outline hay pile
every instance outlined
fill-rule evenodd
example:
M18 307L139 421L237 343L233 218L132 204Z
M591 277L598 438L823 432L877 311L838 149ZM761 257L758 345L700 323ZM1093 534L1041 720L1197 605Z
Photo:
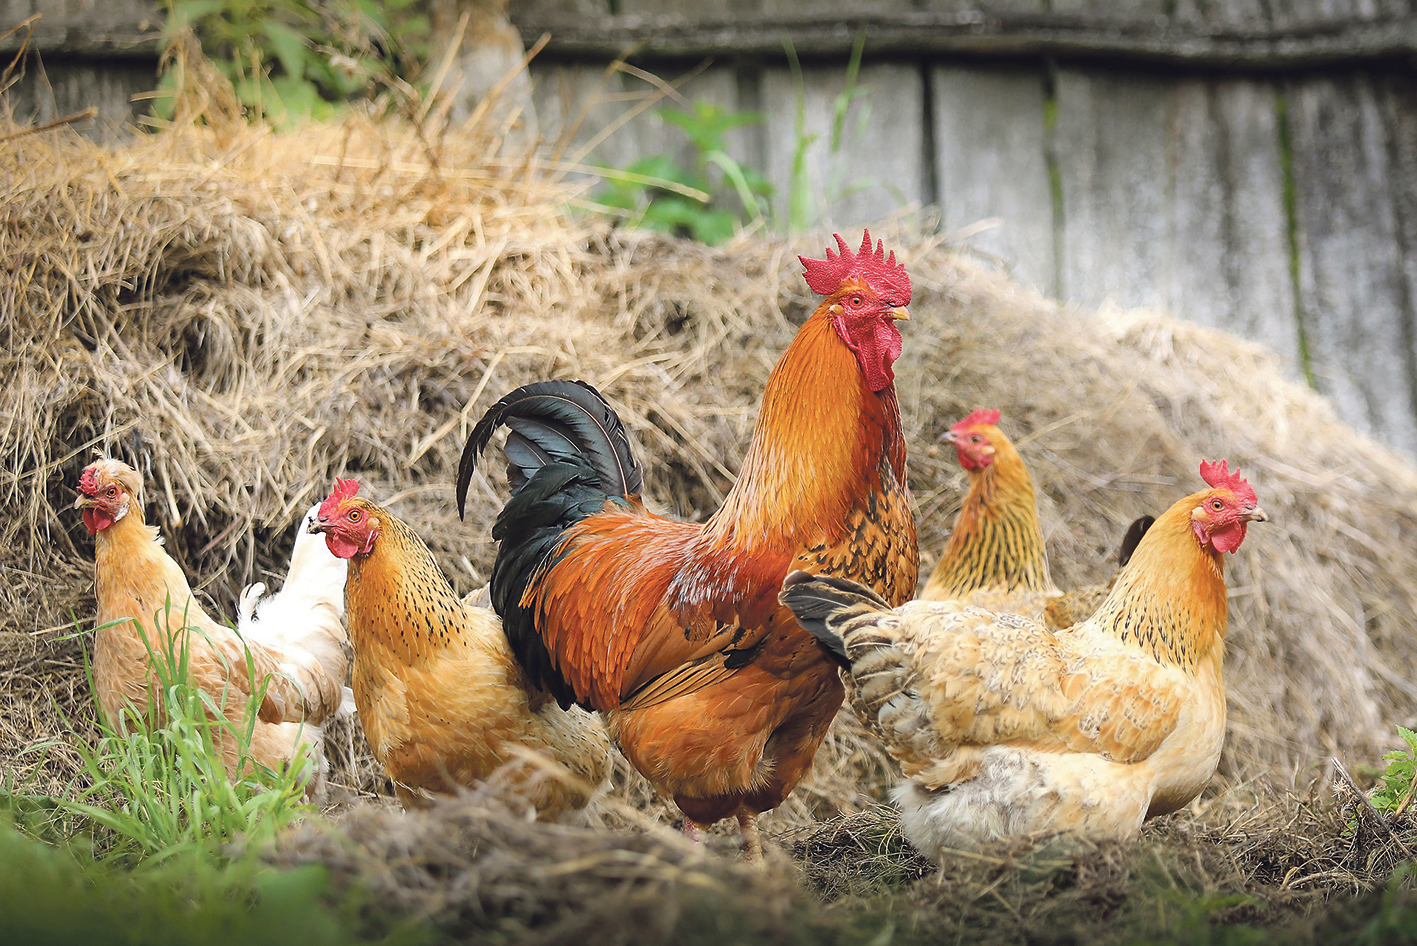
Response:
M243 583L280 575L296 516L339 475L352 476L419 530L462 592L482 584L494 553L488 528L506 490L499 474L474 481L466 524L453 514L451 481L464 438L482 410L515 385L549 377L585 377L615 403L644 456L650 503L683 518L707 516L733 482L768 371L812 306L794 253L820 253L830 234L779 241L747 237L717 250L614 229L573 212L576 194L530 165L501 163L494 141L472 135L433 142L405 126L356 119L282 135L238 126L171 132L107 150L58 132L0 144L0 317L0 502L0 666L8 698L0 722L0 754L11 767L19 750L65 728L55 709L86 719L77 642L59 638L92 613L89 539L68 507L78 472L97 449L130 460L148 477L147 515L223 614ZM964 483L952 456L929 449L936 435L974 406L997 406L1035 472L1055 576L1063 586L1103 579L1124 524L1198 487L1197 461L1224 456L1244 469L1272 517L1231 560L1230 735L1222 771L1233 778L1292 780L1333 753L1371 759L1411 715L1417 677L1417 470L1338 421L1324 401L1286 380L1263 351L1228 336L1150 314L1059 309L935 240L882 232L907 263L917 288L898 373L926 570L942 547ZM786 831L880 799L890 766L845 716L808 781L767 827ZM654 811L643 785L626 778L622 798ZM346 774L350 787L368 790L378 782L370 770ZM53 754L39 776L65 778L64 756Z

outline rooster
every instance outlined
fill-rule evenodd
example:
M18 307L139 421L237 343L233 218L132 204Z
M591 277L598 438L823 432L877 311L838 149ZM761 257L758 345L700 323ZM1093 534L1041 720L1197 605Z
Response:
M1222 671L1227 605L1222 553L1238 551L1250 522L1268 520L1248 482L1224 462L1200 464L1208 487L1177 502L1153 524L1098 613L1059 634L1019 615L997 614L958 602L914 602L896 609L874 592L849 581L797 572L787 578L781 597L804 627L841 657L907 780L895 792L905 835L917 849L938 863L950 849L971 848L1010 837L1064 831L1122 839L1136 834L1145 818L1175 811L1200 793L1216 768L1224 738L1226 707Z
M190 682L222 709L231 727L239 730L254 688L261 696L248 752L256 762L274 769L296 759L308 767L311 786L318 790L320 765L318 726L339 708L346 665L339 621L314 620L304 626L284 626L280 632L246 639L206 613L195 598L180 566L164 550L157 528L145 525L142 509L142 478L129 464L104 457L89 465L80 476L75 507L81 510L84 527L95 536L95 584L98 609L92 670L96 697L107 719L120 730L127 727L123 709L130 704L142 716L148 715L159 682L150 665L150 652L165 652L169 641L178 653L185 651ZM239 745L222 727L214 727L214 737L229 775L239 776Z
M1038 514L1033 480L1020 454L1000 428L1001 412L982 408L969 414L940 438L956 447L959 463L969 476L969 488L948 544L920 597L924 600L955 600L991 610L1020 614L1039 619L1054 629L1064 628L1092 613L1105 597L1108 586L1090 587L1062 593L1051 577ZM1124 537L1119 555L1119 568L1124 566L1152 519L1145 515L1134 522Z
M833 660L776 600L783 578L794 568L857 578L894 604L907 600L917 582L918 556L893 368L902 346L895 320L906 319L912 286L903 267L867 234L856 253L836 236L840 253L802 262L810 289L826 297L801 328L769 377L761 411L737 481L720 509L703 524L676 522L648 512L640 499L642 475L618 418L590 385L557 381L524 386L503 398L479 421L465 448L456 486L460 514L477 457L499 425L512 429L505 446L513 492L492 533L500 542L490 591L514 649L532 677L561 700L602 711L612 734L631 763L685 814L685 833L697 839L700 827L736 815L749 858L761 856L756 816L779 805L807 773L844 694Z
M548 695L532 687L513 655L496 613L462 603L420 538L406 524L385 509L357 496L358 483L340 479L321 505L310 532L323 534L330 553L348 563L345 597L354 656L352 684L359 717L374 754L385 767L406 807L420 802L426 793L453 794L460 788L477 786L530 749L565 769L571 777L530 778L548 767L525 765L506 769L507 777L519 780L518 793L543 815L583 805L608 774L610 745L601 722L579 708L562 709Z

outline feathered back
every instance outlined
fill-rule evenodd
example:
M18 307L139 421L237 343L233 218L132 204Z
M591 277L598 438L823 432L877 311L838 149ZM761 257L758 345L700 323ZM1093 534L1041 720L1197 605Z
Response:
M626 430L614 411L594 387L583 381L550 381L525 385L509 393L493 406L473 429L461 457L456 484L456 496L460 518L464 515L466 493L478 458L499 425L511 429L504 450L508 463L508 476L514 492L521 490L536 471L555 460L586 459L599 478L601 487L608 496L635 497L642 489L642 470L634 456Z

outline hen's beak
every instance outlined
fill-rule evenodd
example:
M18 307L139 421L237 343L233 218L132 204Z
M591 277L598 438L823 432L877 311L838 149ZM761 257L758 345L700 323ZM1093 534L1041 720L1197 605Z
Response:
M940 442L944 442L953 444L957 444L958 436L953 430L948 430L942 434L936 439Z
M97 504L97 498L87 495L80 491L77 496L71 508L76 509L81 509L91 507Z
M1270 521L1270 516L1261 508L1257 506L1246 511L1244 517L1247 521L1256 522L1265 522Z
M313 534L320 534L325 532L328 525L327 523L322 523L318 518L311 521L307 529L308 533Z
M901 306L890 309L889 313L894 320L910 320L910 315L906 307Z

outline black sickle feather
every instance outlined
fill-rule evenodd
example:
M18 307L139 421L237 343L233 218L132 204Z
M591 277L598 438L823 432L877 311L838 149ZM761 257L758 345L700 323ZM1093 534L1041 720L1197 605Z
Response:
M1122 540L1118 554L1118 568L1125 567L1130 560L1140 542L1156 519L1150 515L1143 515L1132 522Z
M590 462L608 496L633 496L642 491L642 473L624 427L614 411L594 387L582 381L551 381L524 385L505 396L487 412L471 432L460 461L456 483L456 498L460 517L464 516L467 490L478 460L498 426L506 426L519 435L515 441L509 438L510 475L515 489L520 489L541 465L578 456Z
M516 657L535 684L551 693L564 708L579 698L562 673L557 658L547 650L532 608L523 604L523 600L562 559L564 533L582 519L602 511L607 505L639 494L643 476L622 423L598 392L584 382L549 381L523 386L501 398L474 427L461 457L456 485L459 516L464 515L467 490L478 459L499 426L510 428L504 447L513 494L496 519L491 535L500 543L490 579L493 607L503 619L503 629Z

